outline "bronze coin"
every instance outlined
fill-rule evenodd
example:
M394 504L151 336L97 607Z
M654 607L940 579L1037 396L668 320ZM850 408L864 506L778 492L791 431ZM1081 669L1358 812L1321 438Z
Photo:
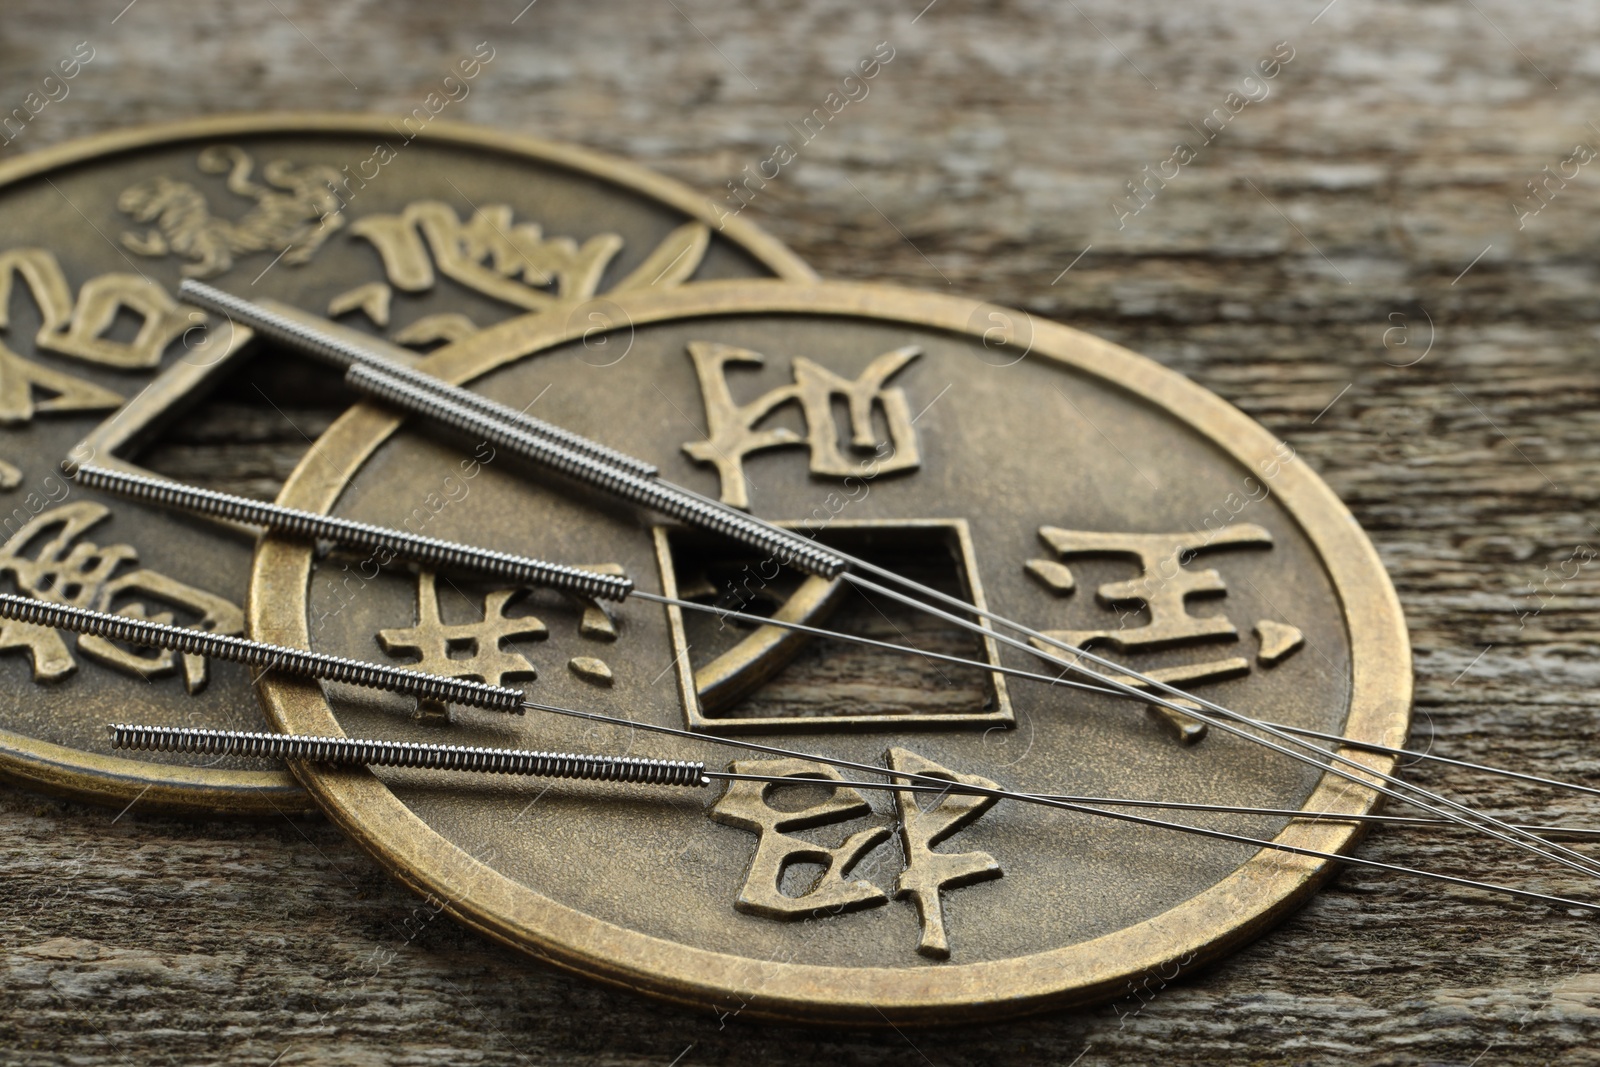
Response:
M705 198L665 178L582 149L412 117L393 121L341 115L294 114L209 119L103 135L34 154L0 168L0 216L7 226L0 267L0 564L11 588L35 597L242 633L252 535L78 490L57 469L67 455L109 466L133 466L140 443L254 350L247 329L205 328L200 312L173 299L181 277L193 277L337 318L340 323L401 346L426 347L462 338L510 317L554 315L594 294L711 279L813 275L773 239L737 218L721 219ZM262 812L309 805L291 775L240 760L199 768L181 756L112 756L104 729L108 720L260 729L262 722L250 672L240 668L7 622L0 635L0 773L31 786L107 803L206 811Z
M533 700L695 730L707 740L677 739L550 716L415 708L400 700L269 677L263 686L270 718L283 731L683 758L798 779L794 785L733 784L699 791L296 766L324 810L401 879L485 934L597 979L724 1013L872 1024L994 1018L1151 988L1258 935L1313 892L1331 866L1309 858L1006 801L925 798L816 784L825 766L728 750L720 736L1033 792L1365 813L1374 794L1243 740L1131 701L815 641L763 684L702 697L748 664L736 650L764 635L639 602L614 609L410 569L319 559L307 546L269 537L256 554L249 623L258 638L523 686ZM1399 605L1374 550L1330 489L1285 444L1210 392L1115 344L993 304L877 286L730 282L596 300L568 317L509 321L435 352L425 367L659 465L664 477L844 546L1252 715L1392 745L1404 740L1410 709L1410 653ZM740 606L821 613L878 638L1022 667L1039 662L856 592L822 590L757 559L537 471L494 449L363 403L344 414L285 486L282 503L559 561L621 568L644 588ZM1166 811L1169 818L1329 851L1350 848L1359 834L1350 824Z

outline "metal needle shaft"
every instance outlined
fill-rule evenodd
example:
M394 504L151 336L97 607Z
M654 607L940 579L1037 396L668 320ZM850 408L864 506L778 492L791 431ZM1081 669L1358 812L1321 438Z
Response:
M672 786L703 786L719 780L924 793L984 795L1253 846L1264 849L1397 873L1572 908L1600 911L1598 904L1229 832L1115 811L1096 806L1148 806L1277 814L1269 809L1234 809L1226 806L1178 805L1107 798L1071 797L1022 793L894 771L745 742L733 742L740 747L799 756L818 762L864 769L910 781L883 783L707 770L702 763L633 757L613 757L299 735L286 735L186 728L112 725L114 747L305 760L336 765L396 766ZM727 744L729 740L582 713L581 717L676 733L717 744ZM1291 812L1288 817L1360 822L1364 817L1324 813Z
M704 785L714 780L763 782L771 784L806 784L813 781L831 787L950 795L968 792L960 781L941 787L911 783L819 779L709 770L699 762L449 745L183 727L113 724L108 726L114 748L321 762L339 766L384 766L623 782L656 785ZM1449 826L1444 820L1370 813L1365 814L1239 805L1038 793L1045 799L1078 804L1237 814L1301 820L1389 825L1403 828ZM1586 838L1600 836L1600 829L1555 825L1523 826L1533 832Z

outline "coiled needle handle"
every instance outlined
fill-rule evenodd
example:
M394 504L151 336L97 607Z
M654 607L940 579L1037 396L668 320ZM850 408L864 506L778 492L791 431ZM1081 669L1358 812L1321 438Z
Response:
M320 762L332 765L389 766L676 786L710 785L717 780L758 781L792 785L808 782L805 778L708 770L703 762L457 746L425 742L405 742L148 725L109 724L113 748ZM1386 824L1407 828L1450 826L1446 820L1379 814L1365 814L1129 798L1043 794L1043 800L1133 808L1223 812L1301 820ZM889 783L819 779L825 786L948 795L961 793L964 786L956 781L940 787L900 781ZM1537 833L1588 839L1600 837L1600 829L1563 825L1524 827Z
M340 766L389 766L668 786L696 787L711 784L702 762L394 741L178 727L113 724L108 727L114 748L311 761Z
M295 317L288 308L281 311L261 303L249 301L191 278L180 283L180 294L192 302L237 321L262 334L346 372L352 364L371 364L417 388L446 395L460 404L602 462L648 478L659 473L654 465L610 448L598 442L412 368L372 350L372 345L355 342Z
M473 569L497 578L558 589L587 597L621 601L631 593L634 583L626 577L607 575L584 569L436 539L375 525L299 510L165 480L87 465L77 468L74 479L82 485L132 499L249 524L301 537L325 540L352 548L392 551L395 555L435 566Z
M751 545L805 571L832 579L843 571L846 564L835 552L730 509L713 505L670 484L651 478L644 478L515 427L456 401L454 395L420 388L371 363L355 363L346 372L346 382L364 394L488 441L569 477L686 522Z
M517 689L446 677L265 643L238 637L47 602L9 594L0 594L0 618L96 636L136 646L160 648L336 682L391 691L422 699L523 715L525 695Z

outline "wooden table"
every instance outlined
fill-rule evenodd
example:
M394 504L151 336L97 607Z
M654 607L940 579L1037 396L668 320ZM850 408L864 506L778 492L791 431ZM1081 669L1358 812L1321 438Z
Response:
M1510 3L1240 2L935 3L714 5L701 0L623 5L390 3L191 5L164 0L88 5L28 0L6 7L0 104L18 103L55 60L88 39L96 58L4 155L126 125L217 111L295 107L408 112L477 41L491 42L497 59L453 117L598 147L659 169L711 194L760 159L881 41L895 50L866 99L848 105L747 210L824 274L980 294L1110 337L1199 380L1283 436L1344 497L1377 545L1401 594L1416 651L1419 744L1469 758L1592 779L1600 727L1589 696L1600 677L1600 587L1593 562L1567 580L1560 563L1599 543L1600 387L1591 352L1600 336L1600 208L1590 167L1533 202L1524 185L1600 139L1599 9ZM0 1060L23 1063L854 1063L1527 1063L1600 1061L1600 940L1591 921L1354 870L1258 944L1141 1002L954 1032L821 1032L679 1011L562 975L430 915L321 819L197 822L105 811L0 788ZM246 387L219 398L149 457L157 468L224 488L270 495L304 443ZM1573 893L1593 888L1484 855L1462 839L1381 832L1363 855ZM1577 818L1582 802L1416 767L1413 779L1449 785L1494 810ZM1124 183L1161 170L1181 141L1196 152L1134 212ZM304 397L287 409L304 430L332 416ZM1274 49L1291 57L1272 80L1244 81ZM1229 92L1257 97L1232 114Z

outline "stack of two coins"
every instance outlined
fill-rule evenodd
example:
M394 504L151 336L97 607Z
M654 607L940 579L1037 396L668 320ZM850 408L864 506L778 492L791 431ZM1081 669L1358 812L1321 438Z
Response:
M242 327L181 304L177 282L188 276L314 315L435 375L644 459L671 481L919 579L1074 644L1101 642L1142 672L1315 729L1396 745L1408 726L1409 660L1398 605L1373 551L1330 490L1265 430L1212 394L1130 351L997 302L881 286L826 283L771 237L679 183L583 150L439 123L410 138L384 122L302 115L211 121L118 134L38 154L0 171L5 268L30 294L4 325L3 420L4 568L20 594L523 688L536 700L725 737L780 740L811 752L1028 790L1365 812L1371 800L1250 746L1222 744L1108 697L866 658L637 603L618 608L350 555L97 496L57 474L62 459L133 470L146 440L244 368L293 359ZM1315 889L1327 867L1014 804L949 810L846 789L732 787L699 803L630 803L625 785L469 781L396 767L359 771L110 752L106 721L626 754L640 743L625 730L543 718L419 712L399 701L12 622L0 634L0 772L25 785L140 810L252 813L319 807L405 882L443 900L476 929L600 979L675 1000L795 1019L888 1022L989 1018L1118 995L1131 977L1221 954ZM831 583L532 472L490 444L440 434L364 402L334 419L281 488L283 505L630 576L643 589L821 624L848 599ZM1225 828L1334 852L1352 843L1350 825L1234 817ZM711 763L726 752L686 739L652 740L649 756ZM960 641L946 632L916 632L877 605L880 631L902 643ZM1012 662L992 640L950 648L988 663ZM738 759L750 771L789 775L781 760Z

